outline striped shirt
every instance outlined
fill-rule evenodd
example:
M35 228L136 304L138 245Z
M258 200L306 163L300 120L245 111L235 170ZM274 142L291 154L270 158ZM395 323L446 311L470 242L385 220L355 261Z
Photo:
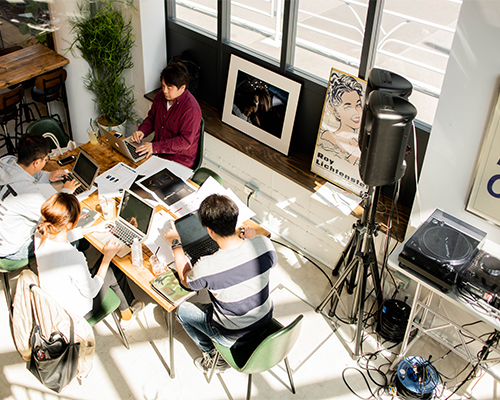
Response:
M230 338L239 338L249 333L264 329L272 318L273 305L269 295L269 276L271 268L276 265L277 255L270 240L264 236L258 235L251 239L246 239L237 249L225 250L221 249L211 256L201 258L187 276L187 281L190 288L197 291L206 288L209 292L213 307L212 323L219 331L223 335Z

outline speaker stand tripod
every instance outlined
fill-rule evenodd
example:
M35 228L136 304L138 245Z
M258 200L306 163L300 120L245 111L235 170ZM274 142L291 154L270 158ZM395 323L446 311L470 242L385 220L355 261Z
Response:
M355 348L352 358L360 357L361 337L364 323L363 318L365 303L367 280L370 275L376 296L376 306L378 311L383 299L374 243L374 237L378 230L378 226L375 222L376 209L380 193L380 187L369 187L362 216L353 227L353 232L336 265L332 272L335 277L343 267L342 273L322 303L316 308L316 312L321 313L326 304L331 300L332 304L329 314L330 318L334 315L344 286L347 286L347 293L352 294L356 290L351 312L349 316L350 320L356 321Z

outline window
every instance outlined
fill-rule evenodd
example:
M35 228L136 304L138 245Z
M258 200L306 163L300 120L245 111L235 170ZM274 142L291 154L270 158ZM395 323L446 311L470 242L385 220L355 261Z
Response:
M217 34L217 0L175 0L173 16L177 19L186 22L194 27L194 28L206 31L216 36Z
M217 30L217 15L228 20L221 21L224 34L223 41L268 60L276 60L283 74L286 69L307 79L312 78L326 85L332 67L356 76L365 76L366 71L375 66L398 73L413 83L414 90L410 100L418 110L417 119L427 124L432 124L438 101L459 14L462 0L381 0L377 1L361 0L246 0L229 1L203 0L168 0L173 6L175 18L183 20L194 26L216 34Z
M354 4L340 0L334 0L326 2L321 0L300 0L299 2L293 66L323 79L328 80L332 66L357 77L358 73L364 34L364 27L368 5L368 0L359 1Z
M262 54L279 62L281 48L283 17L283 4L285 0L239 0L230 2L230 19L231 23L229 36L230 42L239 44L249 49L254 52Z
M410 100L418 110L417 119L432 124L438 101L453 39L462 1L452 0L435 0L428 2L428 7L411 0L385 0L384 8L380 26L375 65L377 67L390 70L403 76L412 82L414 90Z

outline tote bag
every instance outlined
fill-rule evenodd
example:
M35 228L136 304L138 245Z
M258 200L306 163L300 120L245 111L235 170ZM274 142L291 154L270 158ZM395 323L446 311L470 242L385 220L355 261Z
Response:
M32 302L33 324L33 330L30 338L31 350L31 357L27 364L27 368L43 385L52 390L59 393L78 375L78 360L80 343L74 343L74 323L70 316L70 336L68 341L64 335L58 331L53 331L47 339L42 332L36 316L36 312L33 300ZM31 284L30 288L35 285Z

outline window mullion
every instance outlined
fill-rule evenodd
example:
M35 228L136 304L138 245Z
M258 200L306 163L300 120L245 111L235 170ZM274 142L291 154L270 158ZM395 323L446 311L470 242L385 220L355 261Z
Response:
M289 1L285 1L284 8L283 33L282 38L282 44L280 60L280 72L284 75L288 68L293 65L295 55L295 51L297 28L299 0L291 0Z
M374 67L380 27L385 0L370 0L367 12L364 37L363 42L363 46L361 54L360 65L358 76L363 79L366 79L370 69Z

